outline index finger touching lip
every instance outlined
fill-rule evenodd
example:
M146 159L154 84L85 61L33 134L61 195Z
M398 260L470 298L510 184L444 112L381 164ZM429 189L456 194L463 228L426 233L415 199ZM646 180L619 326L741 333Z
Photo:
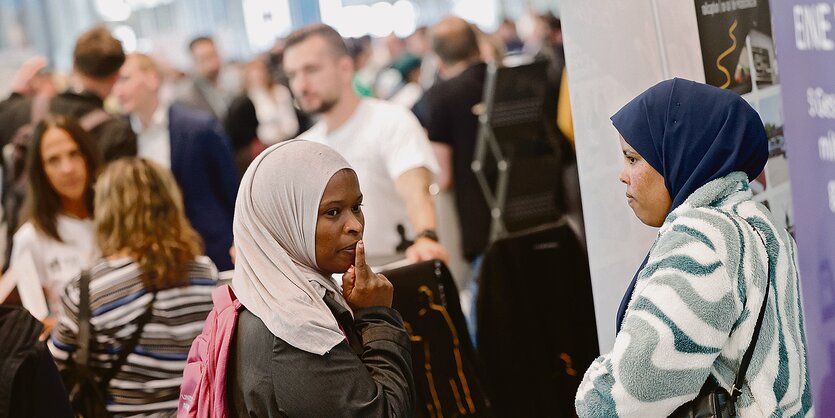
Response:
M359 240L356 245L355 260L355 264L356 268L361 268L365 267L365 263L364 244L363 240Z

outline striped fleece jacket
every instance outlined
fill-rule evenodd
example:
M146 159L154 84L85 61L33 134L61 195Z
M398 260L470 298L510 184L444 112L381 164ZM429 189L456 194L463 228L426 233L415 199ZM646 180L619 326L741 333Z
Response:
M746 174L735 172L702 186L666 218L650 251L647 265L641 272L612 351L596 359L586 372L575 399L579 417L666 417L679 406L694 398L709 376L730 391L744 353L749 345L763 300L767 275L771 286L760 336L737 405L738 417L813 417L799 282L794 240L781 228L776 227L769 211L762 205L753 201Z
M151 317L145 325L135 348L126 358L126 362L108 384L108 409L115 417L138 416L167 417L176 415L183 371L192 341L201 333L206 318L213 306L211 294L217 284L217 269L207 256L199 256L187 265L186 275L187 282L181 286L158 291L152 306ZM95 340L90 347L90 366L95 376L102 376L119 356L124 346L137 330L137 325L153 297L142 282L143 273L139 264L129 257L112 260L102 260L90 270L91 332ZM64 308L48 345L60 369L74 366L68 359L78 346L78 318L80 295L80 280L77 276L66 288L62 299Z

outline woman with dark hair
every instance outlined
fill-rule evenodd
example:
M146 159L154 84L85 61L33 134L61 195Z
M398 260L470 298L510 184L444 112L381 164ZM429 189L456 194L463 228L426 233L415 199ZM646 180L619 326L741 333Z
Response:
M99 253L93 237L93 195L92 186L95 179L97 164L96 155L87 134L74 119L66 116L50 116L38 124L33 133L28 155L27 170L29 189L23 211L24 222L14 236L9 268L14 268L31 258L47 299L51 317L60 310L60 296L66 284L98 257ZM45 325L49 328L55 323L47 318Z
M209 258L203 255L202 241L185 216L181 194L173 175L154 162L136 158L124 158L109 164L96 182L95 236L103 257L90 269L88 286L91 344L89 350L90 371L106 390L106 408L116 416L175 416L182 373L192 340L199 334L212 305L211 293L217 283L217 270ZM61 370L73 369L79 360L75 353L79 345L80 313L84 306L80 306L82 279L76 276L66 287L62 300L64 308L48 345Z
M585 374L575 399L579 417L645 417L690 416L690 400L711 393L723 393L722 398L739 417L801 417L813 415L795 243L785 229L777 225L769 209L753 199L749 183L762 172L768 158L768 141L760 116L744 99L734 92L682 79L663 81L629 102L611 118L618 132L625 165L619 180L624 183L629 206L643 223L661 229L626 293L617 320L618 333L612 351L597 358Z

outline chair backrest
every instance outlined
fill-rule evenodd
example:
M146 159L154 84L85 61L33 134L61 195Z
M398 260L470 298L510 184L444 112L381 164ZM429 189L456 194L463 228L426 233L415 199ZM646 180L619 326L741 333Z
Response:
M563 221L527 232L508 236L493 243L486 253L482 263L477 301L478 354L480 363L489 366L484 368L484 384L496 416L553 417L574 417L574 398L585 371L599 352L589 270L586 253L568 222Z
M558 136L554 117L547 115L545 106L547 91L547 62L539 61L514 67L488 66L483 95L483 111L479 116L479 128L472 167L493 217L490 234L491 241L535 226L558 221L563 212L561 191L562 155L562 146Z
M412 361L418 399L415 417L479 416L484 417L492 416L487 398L482 388L474 353L461 309L457 290L450 272L442 262L436 260L423 262L382 272L393 283L395 292L393 306L403 317L412 342Z
M488 120L491 127L498 132L496 137L501 141L532 141L542 139L543 113L546 94L547 76L547 61L537 61L532 63L509 67L490 67L485 85L484 98ZM504 136L502 128L509 128L513 131Z

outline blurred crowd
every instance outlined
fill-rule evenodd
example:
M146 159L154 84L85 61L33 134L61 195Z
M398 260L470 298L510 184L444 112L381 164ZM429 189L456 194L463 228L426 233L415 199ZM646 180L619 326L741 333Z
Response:
M419 27L409 37L343 38L326 25L316 25L276 41L274 46L246 62L226 60L211 35L196 37L187 45L172 45L190 54L194 66L186 73L149 54L127 53L105 27L94 27L76 39L71 75L45 73L46 60L36 56L20 67L10 87L11 95L0 102L0 146L2 150L2 230L0 241L6 281L37 277L48 302L42 339L53 333L48 346L60 367L77 346L81 312L97 321L93 331L101 344L89 349L97 356L90 368L112 380L110 411L157 412L175 407L179 388L170 381L181 372L186 353L211 307L211 290L236 264L233 224L241 180L250 165L268 147L296 137L326 144L339 152L356 171L364 196L366 252L381 263L393 256L413 260L465 260L471 275L460 279L461 290L474 295L480 262L489 244L490 210L471 168L478 132L478 117L488 68L547 61L546 117L556 128L559 114L567 111L562 37L559 19L551 14L533 14L527 36L520 38L514 21L506 19L490 34L459 18L447 17L433 27ZM442 212L436 212L433 192L454 192L455 222L461 245L443 245ZM155 324L150 359L122 358L106 348L140 343L124 334L140 333L144 324ZM564 162L574 160L569 117L558 132ZM153 394L132 398L130 381L160 381ZM124 366L130 374L109 374L102 362ZM153 315L142 314L154 304ZM86 291L89 308L81 301ZM469 301L464 311L473 316Z

